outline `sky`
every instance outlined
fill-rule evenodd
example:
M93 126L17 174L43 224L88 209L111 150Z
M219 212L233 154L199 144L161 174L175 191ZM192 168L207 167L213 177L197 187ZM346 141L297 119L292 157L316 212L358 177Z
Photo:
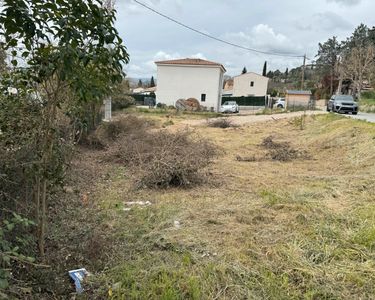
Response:
M313 60L318 50L318 44L335 35L341 40L346 39L361 22L371 27L375 25L375 0L207 0L138 0L154 9L200 31L236 44L268 52L287 53L293 55L305 55ZM229 46L190 31L150 11L131 0L116 0L117 20L116 25L130 56L130 62L125 68L128 77L137 78L145 78L156 77L156 68L155 61L190 57L205 59L223 64L227 71L227 75L234 76L240 74L244 66L250 71L260 73L266 60L269 70L284 70L302 65L303 59L273 56L255 53Z

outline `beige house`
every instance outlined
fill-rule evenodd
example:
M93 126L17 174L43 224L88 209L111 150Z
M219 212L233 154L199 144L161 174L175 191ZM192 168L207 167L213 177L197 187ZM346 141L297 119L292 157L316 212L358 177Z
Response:
M311 103L312 95L311 91L292 90L288 90L286 93L286 97L285 98L286 102L286 106L289 108L297 106L302 106L307 107L311 106Z
M267 91L269 78L260 75L252 72L242 74L234 77L233 88L233 97L250 96L267 96Z
M156 93L156 99L157 103L163 103L169 105L175 105L176 101L180 99L185 99L194 98L198 100L201 105L218 112L221 104L222 91L224 74L226 70L222 64L200 59L185 58L187 59L181 59L155 62L157 66L157 79L158 85Z

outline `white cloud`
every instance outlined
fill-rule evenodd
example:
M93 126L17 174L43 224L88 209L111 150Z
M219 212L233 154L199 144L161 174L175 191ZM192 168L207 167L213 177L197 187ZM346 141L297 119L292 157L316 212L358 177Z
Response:
M203 53L197 53L189 55L184 56L177 52L172 53L168 53L163 51L159 51L153 55L151 60L142 59L138 57L137 62L144 60L139 64L131 63L127 66L125 68L126 73L132 77L144 77L150 74L155 74L157 69L155 62L157 61L170 60L184 58L194 58L207 59Z
M206 60L208 59L201 53L197 53L192 55L191 54L190 58L196 58Z
M326 12L322 13L317 13L312 16L307 22L306 18L302 18L296 21L296 27L301 30L312 31L312 30L317 31L317 30L324 31L330 31L345 30L353 28L353 25L343 17L333 12Z
M313 58L317 51L319 41L323 42L334 35L343 41L351 34L356 26L362 22L370 26L375 22L374 14L375 0L283 0L282 5L276 5L281 1L258 1L256 6L252 1L204 0L192 0L188 1L176 0L139 0L155 9L190 26L210 34L237 44L267 52L278 52L299 55L306 53L308 57ZM261 72L266 59L269 69L279 69L285 71L286 67L292 68L301 65L302 60L298 58L288 58L259 54L225 45L207 38L185 29L149 11L131 0L116 0L118 15L116 26L124 40L130 55L131 61L127 69L130 76L148 78L156 74L156 67L153 61L192 57L206 58L209 60L223 63L227 70L227 74L237 75L245 65L249 71Z
M135 14L142 14L146 12L147 12L147 8L146 8L132 0L117 0L115 7L117 10L121 10L125 12L125 13L129 15L130 14L134 15ZM161 7L173 7L176 11L180 11L181 12L183 7L182 2L182 0L141 0L140 2L152 8L157 9Z
M272 52L292 54L300 54L301 46L286 36L280 33L276 33L273 28L266 24L258 24L252 28L245 31L241 31L236 33L232 33L226 34L225 38L230 41L250 48L260 49L266 52Z
M344 5L356 5L360 3L362 1L360 0L327 0L327 2L332 2Z
M170 54L163 51L159 51L154 55L153 60L153 61L164 60L168 60L181 58L181 55L177 52Z

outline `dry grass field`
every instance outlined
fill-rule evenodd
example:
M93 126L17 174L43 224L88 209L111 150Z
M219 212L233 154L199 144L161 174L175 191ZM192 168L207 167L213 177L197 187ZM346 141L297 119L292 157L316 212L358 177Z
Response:
M122 165L105 163L93 153L85 158L94 162L93 169L104 169L107 179L91 186L90 202L100 216L100 226L106 229L111 245L106 255L108 262L91 280L92 298L131 299L372 299L375 292L375 125L329 114L251 124L223 129L210 127L203 124L192 129L200 136L210 138L220 150L220 154L210 167L201 183L188 188L149 189L134 187L134 171ZM183 119L174 118L166 130L178 130ZM163 124L165 116L152 116L153 120ZM126 203L143 201L145 205Z

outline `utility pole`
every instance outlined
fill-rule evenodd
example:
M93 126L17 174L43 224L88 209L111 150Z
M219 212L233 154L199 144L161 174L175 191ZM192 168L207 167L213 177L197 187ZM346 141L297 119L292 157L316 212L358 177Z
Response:
M108 122L111 121L112 117L112 101L111 96L109 96L103 101L104 107L104 121ZM114 10L115 0L106 0L103 4L104 7L110 10ZM109 44L107 47L110 48Z
M306 53L303 58L304 58L303 63L302 71L301 86L301 90L304 90L305 73L306 63Z

